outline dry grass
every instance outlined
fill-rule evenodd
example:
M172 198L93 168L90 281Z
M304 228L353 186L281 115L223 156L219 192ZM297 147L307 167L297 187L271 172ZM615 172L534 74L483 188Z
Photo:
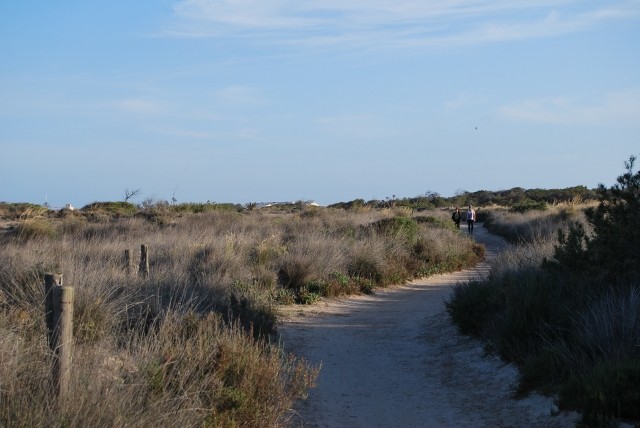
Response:
M582 201L577 198L571 201L550 205L546 210L531 210L521 213L511 211L505 208L495 207L487 210L483 213L485 226L492 232L502 236L514 244L523 241L536 241L545 240L551 235L556 235L559 229L566 230L569 222L578 222L585 223L584 210L596 206L598 202L592 201Z
M0 239L0 426L286 426L294 400L302 399L313 384L318 369L285 353L268 339L277 326L275 305L294 302L309 303L322 296L374 291L374 287L402 281L434 271L452 269L473 264L478 258L466 237L449 227L448 213L430 212L428 221L412 217L410 211L399 209L348 211L312 209L290 213L248 212L207 212L174 217L169 221L144 218L85 218L74 214L55 219L30 216ZM75 348L70 401L59 403L50 394L50 353L45 340L43 274L49 272L63 273L65 284L75 287L74 328ZM136 259L141 244L149 245L150 274L146 279L126 272L123 253L129 249Z

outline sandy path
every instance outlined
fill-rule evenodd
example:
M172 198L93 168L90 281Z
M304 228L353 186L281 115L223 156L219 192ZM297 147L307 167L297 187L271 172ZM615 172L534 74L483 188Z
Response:
M494 357L484 355L482 346L478 341L458 335L444 310L443 301L450 293L451 285L485 274L489 266L482 262L475 269L418 280L408 284L378 291L372 296L359 296L337 300L325 300L313 306L285 309L279 330L284 348L322 366L317 387L310 391L308 400L298 403L291 421L292 427L433 427L453 426L478 427L492 426L513 427L572 427L576 415L566 414L551 416L553 404L550 399L536 395L517 400L512 399L513 386L517 375L516 369ZM487 246L489 259L506 246L501 239L487 233L483 227L476 227L475 239Z

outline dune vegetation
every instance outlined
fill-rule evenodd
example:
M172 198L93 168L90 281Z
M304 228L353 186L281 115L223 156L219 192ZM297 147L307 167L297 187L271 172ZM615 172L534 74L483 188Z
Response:
M359 199L322 208L301 201L267 207L256 204L185 203L176 204L148 199L138 205L125 201L91 203L80 209L59 209L28 203L0 203L0 426L288 426L294 402L305 398L321 369L285 352L277 342L278 310L284 305L311 304L324 297L373 292L378 288L433 274L470 267L484 256L484 249L455 229L450 217L452 207L473 204L488 226L519 244L505 255L490 281L457 288L448 309L463 332L482 336L504 357L523 366L522 391L532 388L554 390L574 384L584 373L568 376L555 352L566 344L558 340L567 328L587 325L580 316L595 320L602 314L586 312L587 303L603 293L589 294L556 324L553 317L561 303L547 307L547 300L581 287L555 287L547 297L546 281L550 278L574 278L556 268L540 268L542 260L553 260L558 242L554 231L560 224L566 234L561 249L578 238L578 230L591 234L594 227L584 215L584 203L594 198L597 192L580 186L572 188L465 192L446 199L432 191L417 197L366 201ZM46 273L61 273L65 284L75 289L73 371L67 400L57 398L52 379L52 353L48 345L45 319L43 278ZM507 296L525 305L525 313L508 313L519 323L509 324L505 311ZM138 274L138 261L143 244L149 251L149 273ZM632 288L617 287L614 298L634 305ZM527 311L539 311L550 316L530 319ZM626 358L619 363L631 371L635 360ZM554 342L554 351L537 352L546 343ZM578 407L582 403L565 401L565 407ZM549 378L536 377L539 370L549 374ZM585 228L571 229L575 220ZM596 307L611 310L605 301ZM518 342L521 334L532 339Z
M599 186L597 203L577 200L552 206L547 209L521 212L505 209L484 210L485 226L505 237L514 244L495 261L489 279L458 285L445 306L460 332L482 338L489 350L520 367L519 393L536 390L557 396L560 409L573 409L582 412L581 423L585 426L616 426L618 420L640 422L640 251L640 231L636 225L640 207L640 173L633 171L635 158L631 156L624 173L611 188Z
M287 426L295 400L304 399L320 370L294 355L286 354L275 340L280 305L309 304L321 298L356 293L371 293L380 287L439 272L455 270L475 264L482 256L484 249L453 229L448 211L429 210L418 213L404 207L367 208L321 208L299 204L267 209L211 204L168 205L160 203L138 206L125 202L91 204L79 210L49 210L39 206L2 204L0 211L7 226L0 236L0 426L261 426ZM74 346L71 382L66 400L57 399L51 380L52 355L46 340L43 276L47 273L62 273L64 285L74 287ZM148 246L149 274L137 275L140 246Z

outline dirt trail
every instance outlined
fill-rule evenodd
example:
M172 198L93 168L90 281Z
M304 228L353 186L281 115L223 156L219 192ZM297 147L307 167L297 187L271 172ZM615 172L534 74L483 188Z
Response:
M537 394L518 400L512 398L517 369L493 356L486 356L479 341L458 335L443 307L443 300L450 294L452 285L487 273L488 265L482 262L474 269L417 280L404 285L376 291L375 295L323 301L312 306L285 309L279 330L284 348L322 366L317 387L310 391L308 400L298 403L291 421L292 427L528 427L570 427L574 425L575 414L552 415L553 401ZM505 247L505 242L477 225L474 239L486 244L489 259Z

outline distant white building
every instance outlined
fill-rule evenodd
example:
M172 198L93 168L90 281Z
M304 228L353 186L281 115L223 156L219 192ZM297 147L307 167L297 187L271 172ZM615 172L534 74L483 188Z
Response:
M71 205L73 204L68 203L65 205L65 209L72 211L76 209Z

